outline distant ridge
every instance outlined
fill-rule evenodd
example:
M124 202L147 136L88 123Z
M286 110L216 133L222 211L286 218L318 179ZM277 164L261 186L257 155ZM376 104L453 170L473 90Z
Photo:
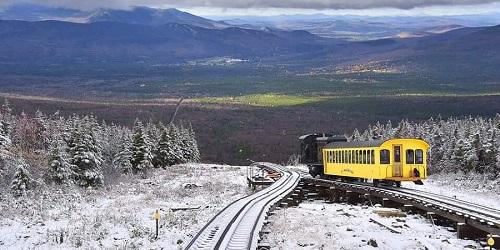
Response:
M225 28L230 27L230 25L204 18L172 8L168 9L159 9L144 7L136 7L131 10L108 10L104 9L98 10L91 14L87 21L91 23L98 22L116 22L133 24L159 26L169 23L185 24L195 26L206 28Z
M304 31L260 30L245 29L234 27L220 29L206 28L185 24L171 23L155 26L113 22L76 23L57 21L41 21L37 22L15 21L0 21L0 62L15 63L62 63L71 62L86 63L103 62L108 63L153 62L176 63L191 59L227 56L242 57L246 59L258 57L287 57L299 54L306 54L324 49L326 43L323 39Z

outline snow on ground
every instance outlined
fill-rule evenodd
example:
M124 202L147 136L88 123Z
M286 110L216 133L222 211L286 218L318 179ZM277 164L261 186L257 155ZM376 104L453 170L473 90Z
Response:
M382 249L397 249L465 249L469 248L473 249L481 247L474 241L456 239L456 234L443 227L435 226L429 221L420 215L408 215L404 217L382 217L376 212L385 211L395 211L387 208L351 205L338 203L328 204L321 201L303 202L299 206L276 211L276 215L270 218L274 221L269 228L271 232L267 237L272 249ZM370 217L386 225L395 227L401 234L393 233L386 228L370 221Z
M436 174L432 175L426 180L424 180L424 185L415 185L412 183L403 183L403 187L411 188L448 196L486 206L489 206L493 208L500 208L500 179L496 181L487 180L484 176L478 175L465 175L461 173L455 174Z
M156 169L151 171L146 178L130 175L117 180L117 184L93 190L86 190L75 187L63 189L56 187L42 188L32 193L27 197L16 199L8 194L0 194L0 249L63 249L80 247L86 249L183 249L191 239L215 214L232 201L248 194L245 177L245 167L239 167L200 164L188 164L170 167L166 170ZM161 216L160 223L159 239L154 239L155 225L152 215L156 209L160 209ZM200 209L173 212L171 208L187 207L185 206L200 206ZM184 185L190 182L201 186L191 185Z

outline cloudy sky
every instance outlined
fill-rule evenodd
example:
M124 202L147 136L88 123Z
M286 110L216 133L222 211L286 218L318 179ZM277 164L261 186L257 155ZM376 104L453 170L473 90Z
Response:
M459 14L471 14L495 12L500 11L500 0L0 0L0 6L4 7L16 3L25 2L51 6L64 7L85 10L90 10L100 8L108 8L125 9L135 6L146 6L164 8L174 7L204 15L246 15L304 14L311 13L338 14L361 14L382 15L386 14L401 15L409 15L422 14L426 15Z

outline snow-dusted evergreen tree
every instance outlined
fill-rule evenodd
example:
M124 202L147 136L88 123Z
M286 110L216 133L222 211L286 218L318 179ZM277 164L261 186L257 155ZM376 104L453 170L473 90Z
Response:
M38 109L35 113L34 121L36 130L35 129L35 134L37 139L37 143L36 147L41 149L45 149L49 148L51 141L50 142L51 136L52 136L48 130L48 126L49 126L47 119L47 117L39 110Z
M152 148L157 145L161 136L162 132L163 125L159 123L159 127L157 124L153 123L153 121L149 120L147 124L144 126L144 130L146 135L148 138L147 144L148 143L150 148Z
M70 163L75 166L75 179L80 186L95 186L103 184L102 163L102 156L100 148L95 137L94 131L95 125L96 127L95 118L86 116L82 119L78 119L81 123L77 125L72 130L68 146L69 147Z
M132 139L132 157L131 162L132 166L132 170L134 173L143 172L153 167L152 162L152 155L151 153L147 135L145 133L144 128L141 121L137 120L136 119L134 127L134 133Z
M359 129L354 129L354 131L350 139L350 141L361 141L361 135L359 131L357 130Z
M432 139L433 143L432 141L430 152L431 157L430 161L429 170L431 173L440 172L442 169L443 158L445 153L443 148L444 142L440 130L436 130Z
M129 137L125 136L120 147L120 151L116 154L113 161L113 165L114 165L123 172L125 173L129 173L133 172L133 167L131 162L133 153L132 152L132 144Z
M10 105L7 99L6 99L3 105L1 106L0 111L0 150L4 150L9 147L12 143L11 137L12 123L13 122L12 115L12 111L10 107Z
M465 141L464 150L465 154L464 155L464 162L462 171L469 172L473 170L477 167L478 162L477 151L473 144L474 143L468 142L470 141Z
M10 138L10 124L8 123L4 120L0 118L0 150L4 150L9 147L12 143L12 142Z
M27 191L32 189L33 187L33 181L31 176L28 170L27 171L27 166L20 164L17 168L11 183L11 187L10 187L15 197L16 196L20 196L25 195Z
M200 154L196 138L196 136L191 124L187 130L188 137L187 141L187 145L189 148L189 154L185 157L187 158L189 162L199 162L200 160Z
M174 144L173 146L173 138L170 137L169 131L170 130L165 127L163 127L161 135L156 148L153 161L153 165L158 168L159 167L163 167L163 168L172 164L171 160L172 158Z
M69 184L73 182L75 175L74 171L75 167L68 162L66 154L64 148L63 150L61 146L55 145L51 151L49 161L49 167L48 178L53 182L57 184Z
M406 120L402 120L398 125L398 126L394 134L394 137L397 138L405 138L410 136L410 125L408 121Z
M481 164L484 168L482 172L486 173L495 177L500 176L500 166L498 160L499 152L497 144L496 132L494 128L492 127L491 129L490 136L484 145L484 153L483 158Z

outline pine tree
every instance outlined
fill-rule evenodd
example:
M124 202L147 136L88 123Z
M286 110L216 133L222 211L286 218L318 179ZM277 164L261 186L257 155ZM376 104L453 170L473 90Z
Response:
M173 145L172 144L173 140L170 136L168 129L164 127L161 134L157 147L155 151L155 156L153 162L155 167L165 167L171 165L170 161L172 152L171 151Z
M61 149L61 145L57 145L53 147L53 148L50 154L49 163L49 179L54 182L58 184L68 184L72 183L75 176L73 169L75 169L75 166L73 166L68 162L67 157L65 150Z
M134 126L134 134L132 140L132 160L131 158L132 169L134 173L143 172L153 167L152 164L152 157L149 145L147 136L145 135L144 130L142 123L137 119Z
M434 172L440 172L441 170L440 165L442 162L444 155L444 151L443 146L444 142L441 134L437 129L434 134L431 146L431 156L429 170L431 173Z
M10 107L10 105L7 99L5 99L5 103L1 106L0 111L0 150L3 150L7 148L12 144L11 135L13 118L12 117L12 111Z
M11 139L10 138L10 125L4 120L0 120L0 150L4 150L8 148L12 143Z
M11 184L11 189L15 197L16 196L21 196L25 195L27 191L32 189L33 187L33 181L31 176L28 170L27 171L27 166L20 164L17 168L12 181Z
M133 167L131 162L132 158L132 152L131 147L132 149L132 144L128 138L125 138L120 148L121 148L119 153L115 155L114 160L113 158L113 163L117 168L122 170L122 172L126 173L130 173L133 171Z
M361 141L361 135L359 131L357 130L359 129L355 129L351 138L350 141Z
M463 166L466 172L469 172L477 168L478 162L477 151L473 144L470 142L466 141L464 145L464 161Z
M410 132L409 124L407 121L403 120L399 123L399 124L395 132L394 137L397 138L405 138L409 136Z
M48 126L47 117L39 110L38 109L35 113L35 119L34 117L35 125L35 135L37 139L37 143L36 148L46 149L49 147L50 143L50 135L47 130L48 130Z
M196 138L196 136L191 124L190 123L189 131L188 129L189 140L188 144L190 149L190 154L189 161L192 162L199 162L200 160L200 154Z
M482 165L486 166L484 171L488 174L495 177L498 176L498 171L500 171L500 168L496 169L499 165L498 159L497 155L499 155L499 151L497 146L496 143L496 132L494 128L491 128L491 135L484 146L484 156L482 164Z
M70 144L68 144L70 156L71 158L70 163L75 166L76 180L80 186L97 186L103 184L103 178L101 166L102 164L101 152L94 135L93 129L88 119L83 119L81 125L75 129L73 129L70 141Z

